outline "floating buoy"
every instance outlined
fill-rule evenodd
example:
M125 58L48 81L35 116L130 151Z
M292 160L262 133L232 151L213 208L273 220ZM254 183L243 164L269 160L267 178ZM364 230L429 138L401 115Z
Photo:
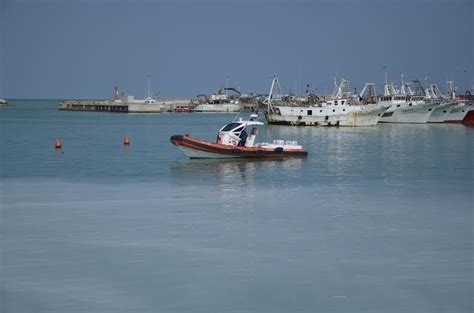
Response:
M123 143L125 145L130 145L130 141L128 137L129 136L126 136Z
M60 140L58 139L56 139L55 144L55 149L60 149L62 148L62 144Z

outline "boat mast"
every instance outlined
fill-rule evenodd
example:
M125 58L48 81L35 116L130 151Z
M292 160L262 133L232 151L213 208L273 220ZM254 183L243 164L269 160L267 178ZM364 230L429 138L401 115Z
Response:
M447 81L447 86L448 84L447 88L449 92L450 96L451 99L455 99L456 97L456 95L454 85L454 81Z
M404 73L402 70L401 75L401 82L400 93L401 95L405 95L407 94L406 89L405 83L404 80Z
M278 84L277 78L275 75L272 80L271 86L267 99L263 102L266 102L268 111L271 112L273 112L273 108L271 104L272 102L273 93L275 88L276 88L276 84Z
M276 80L277 79L275 75L272 80L272 82L268 97L267 98L267 102L270 103L271 101Z
M302 65L300 61L299 66L299 72L297 92L297 97L300 96L301 81L302 79Z
M388 81L388 75L386 67L384 65L383 69L384 68L385 81L384 90L384 96L388 96L392 95L392 88L389 86Z
M151 98L150 85L150 75L147 75L148 85L148 98Z

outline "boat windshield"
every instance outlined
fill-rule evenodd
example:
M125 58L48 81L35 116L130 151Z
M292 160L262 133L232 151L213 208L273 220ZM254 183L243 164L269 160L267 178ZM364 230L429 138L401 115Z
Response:
M225 131L230 131L235 128L241 125L241 123L230 123L226 125L221 131L227 132Z

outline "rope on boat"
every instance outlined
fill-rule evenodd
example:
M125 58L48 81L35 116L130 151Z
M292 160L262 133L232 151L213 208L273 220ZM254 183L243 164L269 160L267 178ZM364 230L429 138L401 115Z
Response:
M239 112L237 112L237 113L233 120L232 119L232 123L233 121L234 123L239 116L241 112L242 114L242 112L244 108L244 106L241 106L241 108Z

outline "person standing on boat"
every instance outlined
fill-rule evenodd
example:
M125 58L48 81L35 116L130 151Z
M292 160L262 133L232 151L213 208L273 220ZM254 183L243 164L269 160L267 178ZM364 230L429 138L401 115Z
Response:
M238 144L238 146L245 146L246 140L247 142L248 135L245 129L244 129L239 136L240 140Z

